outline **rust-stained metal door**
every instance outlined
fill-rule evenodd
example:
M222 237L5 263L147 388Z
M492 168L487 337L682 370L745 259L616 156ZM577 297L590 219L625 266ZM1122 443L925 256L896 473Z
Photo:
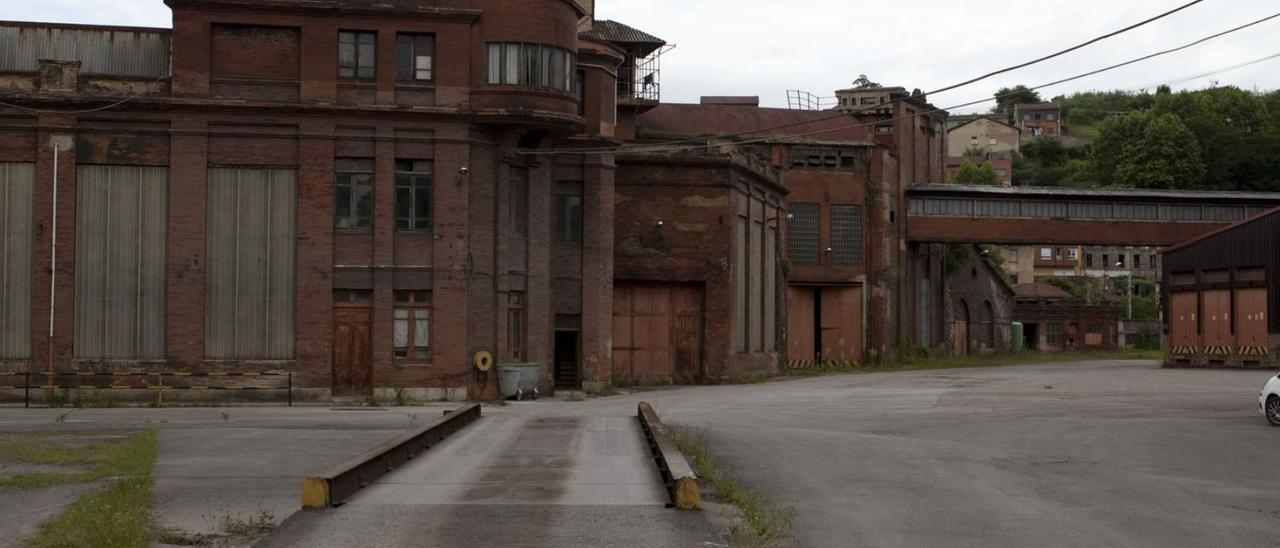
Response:
M1264 356L1269 352L1268 325L1266 314L1268 299L1268 290L1264 288L1236 289L1236 326L1238 353L1247 356Z
M1211 355L1226 355L1231 353L1234 345L1234 339L1231 329L1231 290L1207 290L1202 293L1203 308L1203 335L1204 353Z
M862 359L862 305L861 288L853 287L841 287L837 288L822 288L821 293L820 315L821 327L821 361L826 362L860 363Z
M700 286L680 284L619 283L615 288L613 322L614 376L624 382L697 382L702 376L703 295Z
M815 290L811 287L789 287L787 303L787 361L794 365L806 365L814 363L817 359L815 344L817 337L815 321Z
M1199 341L1197 326L1199 318L1198 294L1192 290L1185 292L1173 292L1170 297L1171 312L1170 317L1170 342L1171 350L1174 355L1191 355L1197 352Z
M334 309L333 366L333 391L335 396L358 396L370 394L372 386L372 370L371 335L372 309L365 307L343 307Z

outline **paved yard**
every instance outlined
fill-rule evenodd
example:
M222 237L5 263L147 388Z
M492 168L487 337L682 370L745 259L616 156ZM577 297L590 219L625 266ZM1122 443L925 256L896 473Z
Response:
M666 421L707 429L712 455L739 472L750 486L765 489L798 510L793 534L806 546L1280 546L1280 429L1268 427L1256 408L1256 394L1272 372L1165 370L1145 362L1105 362L1042 366L841 376L740 387L707 387L646 394ZM632 402L619 399L589 404L626 407Z

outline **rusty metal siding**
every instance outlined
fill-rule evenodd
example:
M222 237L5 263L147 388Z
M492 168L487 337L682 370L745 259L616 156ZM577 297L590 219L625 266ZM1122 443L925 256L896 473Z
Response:
M81 165L77 173L75 298L76 312L74 354L79 359L163 359L165 350L165 289L168 168L152 167Z
M34 163L0 163L0 358L24 359L31 358L32 320L32 272Z
M46 59L81 62L81 72L85 74L156 78L168 76L170 68L170 34L166 33L117 29L81 29L16 25L0 25L0 71L33 72L39 69L39 60Z
M208 237L206 356L211 359L236 360L288 360L294 358L295 246L296 220L296 173L290 170L242 169L210 169L208 179Z

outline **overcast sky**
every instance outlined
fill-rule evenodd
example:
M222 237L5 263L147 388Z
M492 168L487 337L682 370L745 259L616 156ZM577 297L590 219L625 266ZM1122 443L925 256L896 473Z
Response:
M787 106L787 89L799 89L826 97L864 72L879 83L929 91L999 68L1035 58L1123 27L1184 4L1188 0L946 0L882 1L848 0L597 0L597 17L621 21L678 45L663 58L663 101L696 102L701 95L759 95L766 106ZM998 87L1015 84L1037 85L1185 43L1279 12L1280 2L1269 0L1207 0L1180 13L1058 59L932 97L929 101L943 107L990 97ZM1179 53L1042 91L1046 97L1079 90L1147 88L1280 53L1280 18ZM0 19L169 27L171 14L161 0L0 0ZM1280 59L1209 77L1174 84L1175 89L1204 87L1213 81L1264 90L1280 88ZM980 105L955 112L986 109Z

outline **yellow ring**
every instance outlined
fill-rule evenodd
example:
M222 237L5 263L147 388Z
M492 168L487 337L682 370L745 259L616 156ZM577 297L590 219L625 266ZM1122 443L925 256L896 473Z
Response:
M492 354L486 351L477 352L474 358L474 363L477 369L482 372L488 372L492 369L493 363L493 358Z

